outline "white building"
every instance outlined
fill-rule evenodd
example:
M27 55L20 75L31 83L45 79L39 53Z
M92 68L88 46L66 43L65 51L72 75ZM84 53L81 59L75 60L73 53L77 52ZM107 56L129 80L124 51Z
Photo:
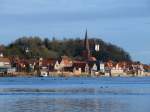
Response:
M105 71L105 64L104 63L100 63L100 72L104 73Z
M9 59L10 58L6 58L0 57L0 73L8 72L8 69L12 68L11 67L11 63Z
M124 69L123 68L118 65L120 64L118 64L114 67L112 67L111 72L112 75L114 76L123 75L124 73Z

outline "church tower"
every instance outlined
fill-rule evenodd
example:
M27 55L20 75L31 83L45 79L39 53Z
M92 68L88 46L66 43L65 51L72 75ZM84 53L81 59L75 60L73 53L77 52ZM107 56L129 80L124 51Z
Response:
M90 50L89 43L87 30L86 30L84 43L84 47L83 56L88 60L90 57Z

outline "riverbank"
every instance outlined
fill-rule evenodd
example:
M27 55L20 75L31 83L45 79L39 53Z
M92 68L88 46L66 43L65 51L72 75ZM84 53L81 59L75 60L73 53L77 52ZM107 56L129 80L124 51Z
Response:
M145 72L141 75L133 74L124 74L126 73L122 74L111 74L111 75L108 73L103 73L87 74L88 73L75 74L71 72L49 72L47 76L50 77L141 77L150 76L150 72ZM39 73L35 72L15 72L13 73L8 73L10 74L5 73L1 73L0 76L1 77L40 77L41 75Z

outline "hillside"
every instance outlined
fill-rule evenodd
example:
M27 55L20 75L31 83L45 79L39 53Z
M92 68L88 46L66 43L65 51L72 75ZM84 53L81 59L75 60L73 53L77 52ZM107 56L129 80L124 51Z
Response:
M37 58L41 57L48 58L57 58L63 55L66 55L72 58L80 59L84 59L83 58L81 55L82 50L83 52L84 46L84 40L79 38L74 39L70 39L58 40L54 38L51 40L47 39L49 38L42 39L39 37L23 37L18 39L6 46L5 47L5 55L8 56L18 56L24 58ZM122 61L131 60L130 55L123 49L117 46L103 41L104 40L91 38L92 39L89 39L90 48L92 56L93 56L102 61L112 60L117 61ZM96 43L100 45L100 51L98 52L97 53L94 49L95 42Z

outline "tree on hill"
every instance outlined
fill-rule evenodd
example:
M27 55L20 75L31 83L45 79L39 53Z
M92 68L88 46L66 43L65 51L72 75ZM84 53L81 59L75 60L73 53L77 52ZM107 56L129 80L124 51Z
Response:
M79 59L83 59L83 56L82 58L81 53L84 49L84 40L79 38L74 39L70 39L58 40L55 38L54 37L51 41L47 38L43 39L43 40L39 37L23 37L16 40L16 41L12 43L7 46L5 46L5 55L10 56L18 56L24 58L37 58L41 57L46 58L57 58L61 56L66 55L72 58ZM126 61L131 60L130 55L123 49L115 45L108 43L107 43L100 39L91 38L89 41L90 46L91 54L99 60L104 61L110 60L119 61ZM96 43L100 45L100 51L96 52L94 49Z

